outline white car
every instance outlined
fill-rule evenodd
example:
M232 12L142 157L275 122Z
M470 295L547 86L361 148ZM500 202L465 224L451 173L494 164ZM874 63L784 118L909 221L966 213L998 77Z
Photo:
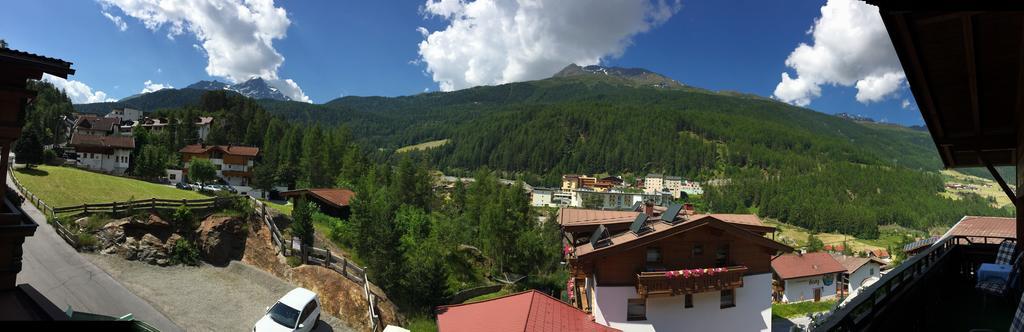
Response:
M316 293L304 288L296 288L285 295L275 304L271 307L268 307L265 316L256 323L253 329L254 332L287 331L311 331L318 325L321 311L319 299Z

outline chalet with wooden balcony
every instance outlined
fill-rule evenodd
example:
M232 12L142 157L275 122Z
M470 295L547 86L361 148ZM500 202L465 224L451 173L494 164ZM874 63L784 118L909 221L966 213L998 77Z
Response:
M775 229L761 223L756 216L731 214L696 214L677 204L664 209L641 203L634 211L607 211L564 208L560 211L559 220L565 235L565 251L571 274L570 291L575 306L591 314L596 322L625 331L665 331L684 330L707 331L768 331L771 327L771 260L775 256L793 249L764 236Z
M217 175L225 180L228 184L238 187L250 185L255 160L258 156L260 151L258 147L224 145L212 145L194 144L183 147L180 151L186 171L190 161L196 158L209 160L218 168Z

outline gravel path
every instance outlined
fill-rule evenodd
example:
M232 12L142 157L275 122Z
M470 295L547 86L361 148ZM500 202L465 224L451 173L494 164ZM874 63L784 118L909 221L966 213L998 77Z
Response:
M145 299L179 325L189 331L250 331L257 320L263 316L266 307L272 304L295 286L281 280L265 272L236 261L223 268L206 265L195 267L180 266L160 267L134 261L128 261L115 256L82 253L84 257L114 277L136 294ZM324 314L318 331L352 331L337 319Z

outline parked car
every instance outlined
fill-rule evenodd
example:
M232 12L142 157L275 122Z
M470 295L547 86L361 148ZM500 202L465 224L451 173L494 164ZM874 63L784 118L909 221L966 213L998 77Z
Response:
M184 190L192 190L192 186L184 182L179 182L175 184L175 186L176 188Z
M321 310L320 306L320 302L316 293L304 288L296 288L285 295L276 303L272 306L267 308L266 314L256 323L253 329L254 332L275 331L310 331L316 328L319 323Z

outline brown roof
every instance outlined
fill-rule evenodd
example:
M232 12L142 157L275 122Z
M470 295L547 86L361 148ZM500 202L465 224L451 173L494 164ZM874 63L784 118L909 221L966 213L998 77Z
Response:
M804 277L813 276L846 271L846 267L840 263L828 253L820 252L801 254L785 254L773 259L771 263L772 268L781 279L790 279Z
M847 273L853 273L862 266L870 262L874 262L883 266L887 264L875 258L864 258L851 256L837 255L833 255L833 258L838 262L845 268Z
M33 69L63 78L67 78L67 76L75 73L75 70L71 68L72 63L60 59L48 57L31 53L8 48L0 48L0 63L4 66L13 65L17 66L21 69Z
M254 157L258 155L260 149L257 147L224 145L206 145L194 144L192 145L188 145L179 150L180 153L197 154L202 154L214 149L218 150L226 154Z
M628 231L610 236L611 244L606 246L595 249L590 242L576 247L574 251L578 258L589 254L609 251L614 248L629 248L653 242L681 233L701 227L707 226L724 230L769 247L785 252L792 251L792 248L767 238L748 230L742 226L724 221L712 215L691 215L686 221L678 221L675 225L660 221L651 220L646 224L653 230L640 236Z
M615 223L631 223L637 216L639 212L631 211L616 211L570 208L563 208L559 210L558 222L563 226L572 226L595 225Z
M568 208L560 208L558 220L560 225L564 226L578 226L625 223L629 223L633 222L639 212L633 211L620 211ZM711 214L710 216L725 222L747 226L752 226L759 231L765 231L769 232L774 231L774 227L763 224L761 220L755 215L751 214ZM656 217L668 208L655 206ZM682 217L686 216L686 210L681 210L678 216Z
M109 131L113 131L115 126L119 126L122 120L118 117L109 118L92 116L80 116L76 121L75 127L84 127L89 129Z
M134 137L122 135L113 135L109 136L84 134L80 133L75 133L72 137L70 145L74 147L98 147L124 149L134 149L135 145Z
M350 205L350 201L355 195L355 193L347 189L333 188L312 188L310 189L300 189L282 192L281 195L285 197L289 197L302 196L307 194L311 194L320 200L335 207L341 207Z
M965 216L947 232L948 236L994 237L1016 239L1016 222L1014 218L1000 217L970 216Z
M540 332L557 331L578 332L589 331L603 332L621 331L616 329L596 323L590 315L557 299L535 290L530 290L492 299L472 303L441 306L437 308L437 319L438 331L445 332L478 331L511 332L535 331Z

